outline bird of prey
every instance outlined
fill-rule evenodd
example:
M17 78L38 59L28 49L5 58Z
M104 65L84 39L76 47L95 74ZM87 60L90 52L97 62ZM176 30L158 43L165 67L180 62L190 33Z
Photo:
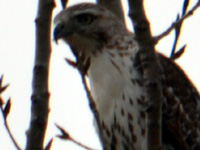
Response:
M127 30L124 24L111 12L105 8L96 4L88 3L82 3L67 8L59 13L55 19L56 26L54 32L54 37L56 41L60 39L64 40L71 48L74 55L81 66L87 66L87 59L91 60L85 72L89 78L91 94L95 102L97 110L99 114L103 135L105 140L104 147L105 150L147 150L146 134L146 127L145 92L143 74L143 70L141 66L140 55L139 49L133 33ZM198 92L192 83L180 67L171 60L161 54L156 53L163 69L164 75L162 79L162 89L164 97L162 104L162 143L170 150L200 150L200 97Z

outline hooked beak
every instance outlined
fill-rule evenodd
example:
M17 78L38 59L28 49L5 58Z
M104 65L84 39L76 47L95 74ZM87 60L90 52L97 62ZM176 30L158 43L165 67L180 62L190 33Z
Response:
M57 41L61 38L63 37L64 29L64 23L60 22L62 23L57 24L55 28L53 33L53 37L57 45L59 43Z

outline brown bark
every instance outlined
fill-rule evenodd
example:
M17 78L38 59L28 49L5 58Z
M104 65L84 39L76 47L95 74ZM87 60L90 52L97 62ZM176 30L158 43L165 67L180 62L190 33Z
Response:
M50 54L51 52L50 34L51 24L52 12L54 5L55 5L53 0L39 0L38 11L37 16L35 21L36 25L36 45L35 62L33 72L32 93L31 100L32 104L31 105L31 115L30 126L27 132L27 137L26 150L41 150L45 149L43 147L46 130L47 125L48 121L49 101L48 79L49 69Z
M155 43L152 37L150 29L150 25L146 17L145 12L143 5L143 0L129 0L129 8L130 6L129 15L132 20L135 32L135 38L137 41L139 46L140 56L142 62L142 66L144 74L143 75L146 93L146 99L148 107L146 112L147 116L147 149L150 150L156 150L160 149L162 145L161 136L161 126L162 128L161 120L162 112L161 108L162 104L162 97L163 99L162 92L161 83L162 69L156 54L155 53Z

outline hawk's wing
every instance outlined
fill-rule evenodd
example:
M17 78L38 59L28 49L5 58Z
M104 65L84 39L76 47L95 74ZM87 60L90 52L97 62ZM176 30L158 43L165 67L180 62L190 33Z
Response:
M163 113L162 118L162 138L164 146L167 146L167 149L172 150L199 150L200 148L200 98L199 94L194 86L182 69L171 60L161 54L158 54L158 57L162 66L164 73L164 77L162 81L163 89L163 93L164 97L162 113ZM140 61L139 54L136 59L137 64L134 64L137 69L142 73L142 69Z
M200 98L199 94L197 90L182 69L178 66L171 60L162 55L159 54L160 61L164 71L163 89L163 93L165 97L163 104L163 143L171 146L176 150L183 150L190 149L195 150L200 149L200 121L199 123L200 117Z

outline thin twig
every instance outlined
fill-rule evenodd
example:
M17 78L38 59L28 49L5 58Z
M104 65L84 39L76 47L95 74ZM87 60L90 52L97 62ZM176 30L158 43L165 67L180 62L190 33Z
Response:
M183 22L182 22L177 26L175 28L175 39L173 45L173 47L171 51L170 58L172 60L174 60L179 57L175 57L178 56L180 57L182 55L178 55L180 54L183 54L184 50L183 48L182 53L179 53L177 56L176 53L176 49L180 35L181 31L180 33L182 26ZM184 0L182 11L182 13L181 17L183 17L185 15L189 5L189 0ZM178 14L177 17L176 21L180 19L180 14Z
M92 111L96 121L98 128L99 135L102 143L103 148L105 145L105 139L103 137L103 132L100 119L99 114L97 110L95 102L92 96L87 84L85 75L83 74L81 74L82 82L83 84L88 98L91 111Z
M62 134L61 135L57 135L57 137L58 137L65 140L69 140L79 146L87 150L96 150L94 149L93 149L79 142L70 136L70 134L64 129L60 126L56 124L55 124L57 128L61 131Z
M6 120L7 117L4 115L4 110L2 106L2 104L0 107L2 114L4 122L5 127L7 132L8 132L8 134L10 137L14 145L17 149L18 150L22 150L15 139L12 133L11 132L11 131L7 122L7 118Z
M192 15L195 10L200 6L200 1L198 1L196 5L182 17L177 21L173 23L172 24L168 29L161 34L157 36L156 36L153 38L155 42L156 43L164 37L168 35L172 30L180 24L187 18Z
M69 0L60 0L61 2L62 8L65 9L67 7L68 1Z
M0 78L0 94L4 92L9 86L9 84L3 86L2 83L3 85L3 74Z
M4 86L2 85L3 83L3 74L0 78L0 107L2 114L4 122L5 127L7 132L8 132L8 134L10 137L13 143L17 149L17 150L21 150L21 149L15 139L12 133L11 132L11 131L7 122L7 118L9 114L11 107L11 99L9 98L4 108L3 107L4 101L2 97L1 96L2 93L6 90L9 85L10 84L8 84Z
M54 139L52 138L51 138L47 145L46 145L44 150L51 150L52 144Z
M11 132L7 122L8 121L4 120L4 124L9 135L12 141L17 149L18 150L22 150L15 139Z
M180 36L180 32L182 25L183 22L179 24L179 25L175 27L175 41L174 39L173 47L171 51L170 58L172 58L175 53L178 41L178 40ZM180 19L179 13L177 16L177 20L176 21Z
M103 148L105 145L105 139L103 137L103 132L101 123L98 111L97 110L95 102L92 96L89 87L88 89L88 85L86 81L86 73L90 65L90 60L89 58L86 62L86 64L79 63L81 59L80 56L77 60L77 62L75 62L67 58L65 58L65 59L68 64L74 68L76 68L79 72L81 76L82 82L84 86L85 92L86 92L89 103L90 108L93 114L96 121L98 127L99 137L102 143Z
M68 139L70 140L81 147L86 149L87 150L95 150L97 149L93 149L77 141L71 137Z

